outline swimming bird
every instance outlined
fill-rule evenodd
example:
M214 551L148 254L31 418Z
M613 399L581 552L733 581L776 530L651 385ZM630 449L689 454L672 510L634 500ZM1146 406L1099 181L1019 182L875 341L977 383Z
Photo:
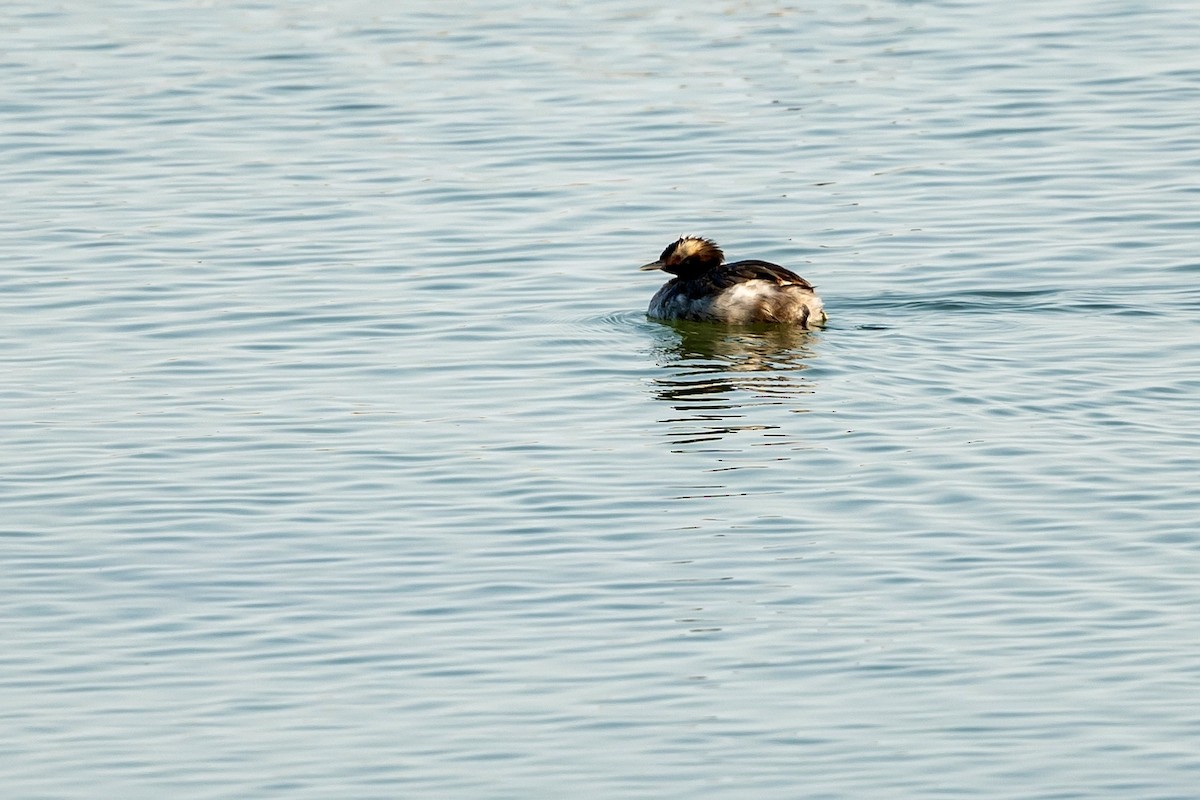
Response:
M664 249L658 260L640 267L642 271L662 270L675 276L660 288L651 300L647 314L657 319L719 322L728 324L783 323L810 329L823 325L827 319L822 302L809 282L784 267L762 260L745 260L724 264L724 253L713 240L695 236L683 236Z

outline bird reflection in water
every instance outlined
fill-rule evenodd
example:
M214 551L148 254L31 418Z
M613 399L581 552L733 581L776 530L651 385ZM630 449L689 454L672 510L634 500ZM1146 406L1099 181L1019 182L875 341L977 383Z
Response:
M653 380L655 397L670 404L679 413L661 421L671 426L668 435L674 443L682 445L717 441L744 431L759 431L766 440L762 444L797 444L793 437L778 424L783 421L766 407L786 407L790 411L803 412L795 403L813 392L813 383L803 374L815 354L813 348L817 334L791 326L728 327L704 323L670 322L660 324L660 340L653 351L659 366L668 373Z

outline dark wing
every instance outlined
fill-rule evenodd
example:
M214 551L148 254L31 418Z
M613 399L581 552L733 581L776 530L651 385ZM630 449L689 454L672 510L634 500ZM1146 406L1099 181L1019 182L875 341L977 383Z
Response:
M759 260L745 260L723 265L715 271L714 280L722 289L743 281L758 279L773 281L780 284L788 283L796 284L805 289L812 290L812 285L795 273L779 265Z

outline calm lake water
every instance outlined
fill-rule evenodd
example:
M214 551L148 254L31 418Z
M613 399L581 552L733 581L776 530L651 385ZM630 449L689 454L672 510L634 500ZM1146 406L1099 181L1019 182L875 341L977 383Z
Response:
M0 164L5 213L0 221L0 531L0 776L9 798L1195 798L1200 768L1200 13L1192 2L697 2L680 11L641 0L548 3L15 2L0 10ZM662 277L634 271L682 232L714 236L732 257L782 262L819 285L832 321L815 334L656 324L643 311Z

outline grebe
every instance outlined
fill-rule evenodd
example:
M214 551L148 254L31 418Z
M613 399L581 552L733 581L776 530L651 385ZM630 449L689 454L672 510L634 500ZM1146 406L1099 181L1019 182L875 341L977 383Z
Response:
M827 321L822 302L809 282L782 266L759 260L746 260L725 264L723 252L713 240L694 236L683 236L665 248L658 260L640 267L643 271L662 270L676 276L661 287L651 300L647 313L651 318L718 322L730 324L765 323L787 323L810 329L823 325Z

